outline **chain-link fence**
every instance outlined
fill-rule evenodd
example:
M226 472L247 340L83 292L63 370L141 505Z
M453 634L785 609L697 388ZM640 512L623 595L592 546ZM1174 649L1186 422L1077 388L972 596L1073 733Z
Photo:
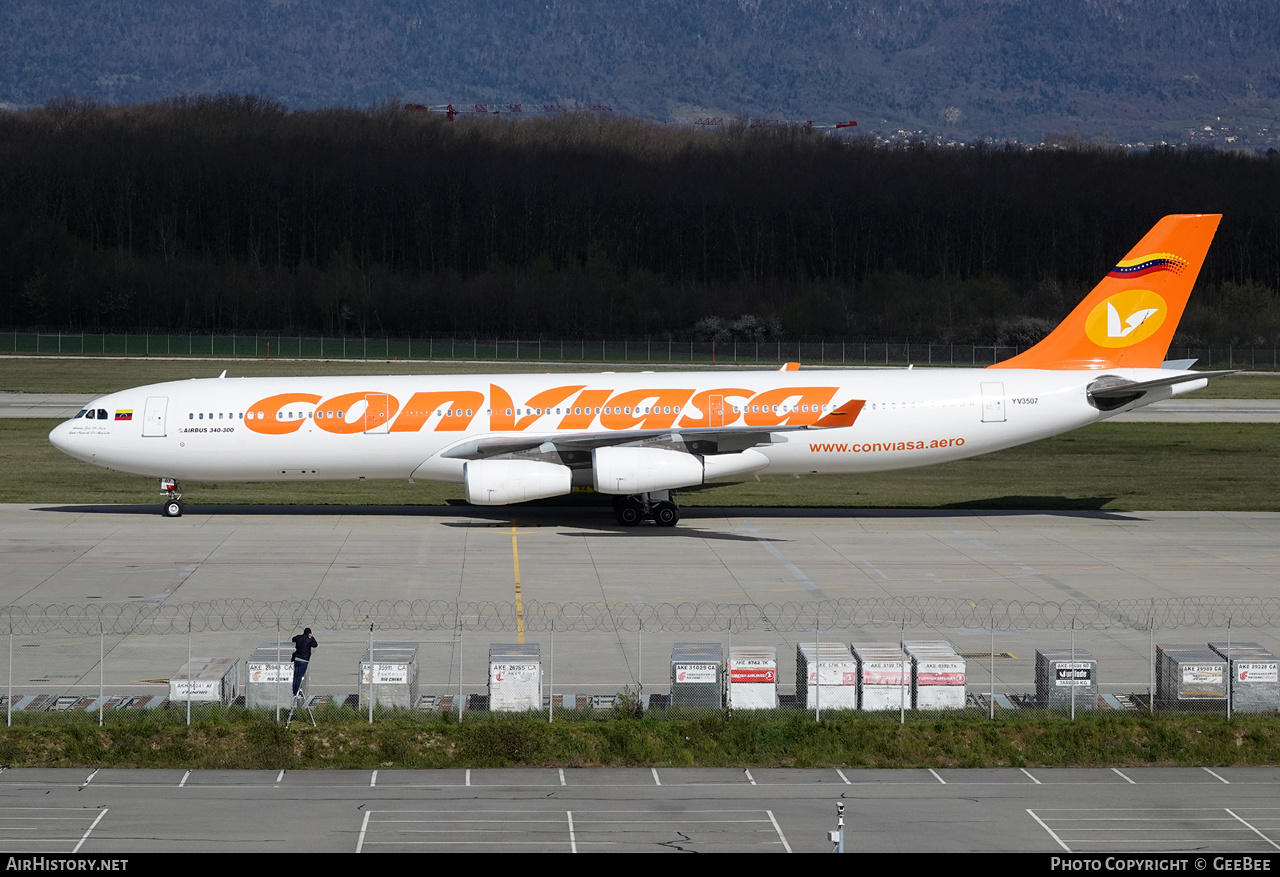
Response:
M12 606L0 609L0 682L7 722L112 720L113 716L145 709L199 710L210 704L287 713L291 706L359 714L374 722L384 712L471 717L499 712L539 712L550 721L616 715L687 715L690 710L764 710L789 715L860 709L904 717L913 712L971 708L989 716L1005 710L1275 712L1280 706L1276 659L1280 599L1207 598L1065 603L904 598L767 604L599 604L313 601L288 603L232 600L176 605L148 603ZM293 700L293 635L310 626L319 643L302 684L302 700Z
M235 357L348 360L455 360L472 361L779 365L792 360L811 365L860 365L985 366L1016 356L1023 348L1005 345L882 340L703 341L641 338L547 339L416 338L168 333L116 334L0 331L0 354ZM1195 359L1200 367L1276 370L1280 365L1280 347L1208 346L1176 345L1169 350L1168 359Z
M1039 631L1127 628L1172 630L1240 627L1269 628L1280 626L1280 597L1252 598L1204 597L1052 602L907 596L806 602L734 603L694 602L612 603L409 600L344 600L264 601L244 598L171 604L159 599L108 603L11 605L0 607L0 633L118 634L159 636L176 634L274 630L305 626L335 630L357 627L407 631L584 632L664 631L674 633L762 630L782 631L876 627L1009 629Z

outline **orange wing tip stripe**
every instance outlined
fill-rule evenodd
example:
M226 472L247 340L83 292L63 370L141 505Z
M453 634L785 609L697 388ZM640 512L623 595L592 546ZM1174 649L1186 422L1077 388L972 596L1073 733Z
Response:
M1170 271L1176 274L1182 273L1189 265L1188 261L1172 253L1160 252L1133 259L1121 260L1107 276L1113 278L1136 278L1163 271Z
M796 362L786 362L782 367L777 370L782 371L796 371L800 369L800 363Z
M827 428L848 427L853 425L865 404L865 400L851 400L815 422L813 426Z

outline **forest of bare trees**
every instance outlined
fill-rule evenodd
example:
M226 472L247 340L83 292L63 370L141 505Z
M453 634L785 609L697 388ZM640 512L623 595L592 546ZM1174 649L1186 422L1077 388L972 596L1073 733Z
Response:
M308 331L388 335L898 338L1025 343L1068 310L1162 214L1219 211L1225 217L1182 328L1187 342L1277 343L1280 333L1280 158L1162 148L1141 155L1084 143L1068 148L889 146L797 128L702 130L584 114L526 120L458 119L406 111L399 105L298 112L253 96L217 96L117 108L67 98L35 110L0 112L0 326L82 330Z

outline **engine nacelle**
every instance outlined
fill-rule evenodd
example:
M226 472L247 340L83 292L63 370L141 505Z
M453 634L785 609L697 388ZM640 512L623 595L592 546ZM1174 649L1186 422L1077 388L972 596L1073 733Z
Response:
M684 452L648 447L613 447L607 446L594 449L592 458L594 489L601 494L630 495L700 484L703 482L703 464L698 456Z
M707 456L703 458L704 468L704 481L755 473L763 470L769 466L769 458L758 451L749 449L741 452Z
M648 447L605 447L593 450L593 487L601 494L630 495L699 485L712 478L725 477L759 471L769 466L768 457L753 451L704 457L679 451Z
M564 465L532 460L499 459L467 462L463 471L467 500L474 505L503 505L567 494L571 492L571 470Z

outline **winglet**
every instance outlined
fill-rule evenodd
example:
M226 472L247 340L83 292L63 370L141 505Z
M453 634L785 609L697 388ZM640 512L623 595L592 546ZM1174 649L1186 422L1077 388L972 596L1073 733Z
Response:
M777 370L782 371L796 371L800 369L800 362L787 362Z
M865 404L865 400L850 400L817 420L813 425L820 428L827 428L848 427L853 425Z
M1221 215L1174 215L1164 217L1102 280L1080 304L1039 345L989 368L1072 369L1103 369L1123 367L1160 368L1220 220Z

